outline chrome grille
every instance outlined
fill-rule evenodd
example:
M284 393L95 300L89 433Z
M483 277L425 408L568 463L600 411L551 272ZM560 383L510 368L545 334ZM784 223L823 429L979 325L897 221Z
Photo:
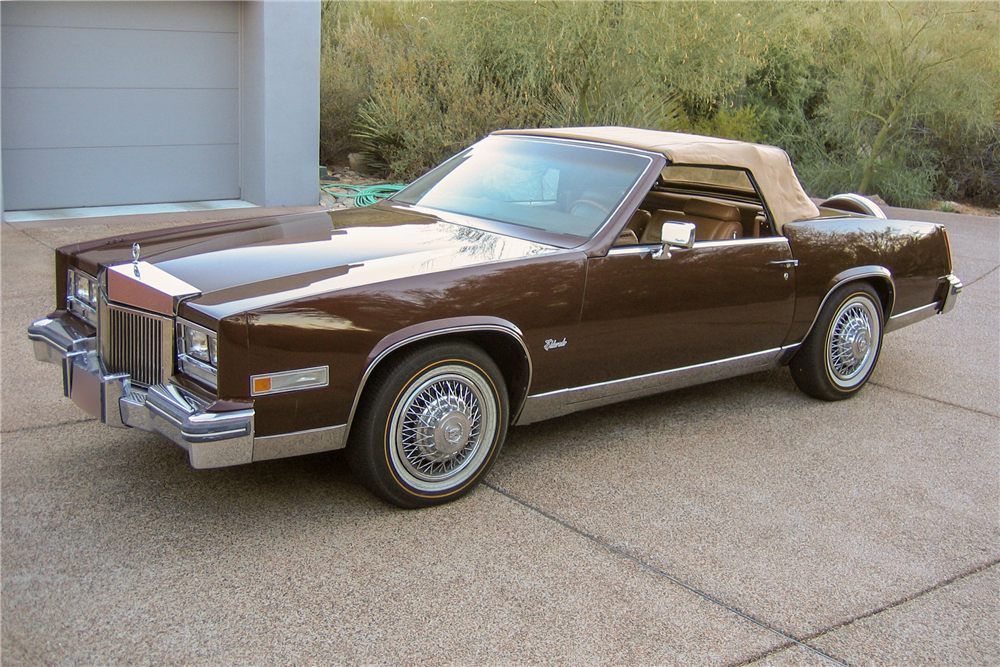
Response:
M100 334L102 359L109 373L128 373L135 385L147 387L164 382L172 371L172 360L173 320L141 311L133 310L110 304L102 304L104 317L100 318L102 326Z

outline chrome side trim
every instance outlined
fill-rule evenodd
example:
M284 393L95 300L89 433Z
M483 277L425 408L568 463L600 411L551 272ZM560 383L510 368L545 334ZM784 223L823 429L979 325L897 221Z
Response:
M608 251L607 256L613 256L637 254L647 254L651 252L658 246L648 245L632 245L628 246L614 246Z
M345 444L349 435L351 426L363 392L370 375L382 360L392 352L406 345L425 339L456 333L472 333L484 331L493 331L506 334L513 338L522 348L528 367L528 378L525 386L530 388L533 375L532 361L521 331L513 326L509 328L504 326L484 324L478 325L455 326L422 333L406 338L391 345L377 355L365 370L358 387L348 418L344 435ZM514 423L520 412L511 414L511 423ZM522 405L522 411L526 401Z
M521 425L569 414L574 412L713 381L720 380L778 367L789 348L782 347L751 354L628 378L545 393L528 397L517 424Z
M258 437L254 438L252 461L259 461L277 459L340 449L346 446L346 440L347 424L342 424L334 426L285 434Z
M783 236L769 236L765 237L743 237L736 239L729 239L696 241L694 248L709 247L725 247L779 243L788 244L788 239Z
M884 333L888 333L931 317L937 314L938 304L933 303L890 317L884 326Z
M773 236L769 237L745 237L737 239L723 240L713 240L695 241L692 249L718 247L726 247L783 243L787 245L788 241L786 237L780 236ZM640 244L638 245L612 247L608 252L608 256L647 253L659 248L663 244Z

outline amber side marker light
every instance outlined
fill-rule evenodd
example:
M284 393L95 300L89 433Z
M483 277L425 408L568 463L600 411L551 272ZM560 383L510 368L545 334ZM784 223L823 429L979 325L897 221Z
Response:
M251 395L256 396L280 393L324 387L329 385L329 366L316 367L251 376Z

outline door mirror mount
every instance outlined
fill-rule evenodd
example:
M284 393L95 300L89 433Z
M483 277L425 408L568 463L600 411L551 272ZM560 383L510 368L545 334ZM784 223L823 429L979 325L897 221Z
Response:
M683 222L667 222L662 223L660 238L661 246L652 252L652 259L671 259L671 248L683 248L688 249L694 246L696 238L696 224Z

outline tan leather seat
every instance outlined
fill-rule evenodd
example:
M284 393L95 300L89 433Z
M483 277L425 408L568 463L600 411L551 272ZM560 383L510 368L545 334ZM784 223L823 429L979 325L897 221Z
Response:
M613 247L632 245L637 245L639 242L639 238L647 227L652 216L648 211L641 209L637 209L633 214L625 228L621 232L613 244Z
M684 212L658 210L653 216L641 238L643 244L660 243L660 233L663 222L671 221L678 222L689 222L696 225L696 241L735 239L743 235L740 211L737 207L704 200L692 199L686 203Z

